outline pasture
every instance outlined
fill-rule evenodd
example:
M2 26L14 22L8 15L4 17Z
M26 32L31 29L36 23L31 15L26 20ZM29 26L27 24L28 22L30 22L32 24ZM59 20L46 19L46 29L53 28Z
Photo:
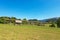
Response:
M48 25L44 26L40 26L28 25L15 25L15 26L11 24L12 25L6 24L0 24L0 40L60 40L60 28L53 28L46 26Z

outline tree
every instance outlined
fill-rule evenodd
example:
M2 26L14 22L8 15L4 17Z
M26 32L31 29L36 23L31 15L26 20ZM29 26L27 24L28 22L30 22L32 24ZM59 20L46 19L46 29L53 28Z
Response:
M12 17L10 19L11 23L15 23L15 20L18 18Z
M10 17L2 16L4 17L0 17L0 23L7 24L5 23L9 23L9 21Z
M28 20L29 22L29 24L36 25L40 25L40 21L36 19L32 19Z
M39 21L36 19L29 19L29 21Z
M24 24L28 24L28 22L26 18L24 18L22 22Z
M59 27L60 29L60 18L58 18L57 23L57 27Z

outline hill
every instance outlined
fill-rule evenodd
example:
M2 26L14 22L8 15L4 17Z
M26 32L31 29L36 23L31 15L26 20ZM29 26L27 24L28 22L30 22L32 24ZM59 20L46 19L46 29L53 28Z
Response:
M47 22L54 22L55 23L59 17L55 17L53 18L52 18L40 20L40 22L44 23Z

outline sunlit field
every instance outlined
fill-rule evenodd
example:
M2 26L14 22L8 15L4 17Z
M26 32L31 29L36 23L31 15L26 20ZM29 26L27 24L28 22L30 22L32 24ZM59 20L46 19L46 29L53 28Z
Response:
M28 25L18 25L6 24L0 24L0 40L60 40L60 28L53 28L46 26L48 25L44 26L40 26Z

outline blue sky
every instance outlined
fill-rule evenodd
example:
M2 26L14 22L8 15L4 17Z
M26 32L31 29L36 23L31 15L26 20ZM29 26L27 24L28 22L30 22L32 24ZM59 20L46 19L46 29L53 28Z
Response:
M24 19L22 18L33 19L45 19L55 17L60 17L60 0L0 0L0 16L7 16L12 17L13 16L14 17Z

